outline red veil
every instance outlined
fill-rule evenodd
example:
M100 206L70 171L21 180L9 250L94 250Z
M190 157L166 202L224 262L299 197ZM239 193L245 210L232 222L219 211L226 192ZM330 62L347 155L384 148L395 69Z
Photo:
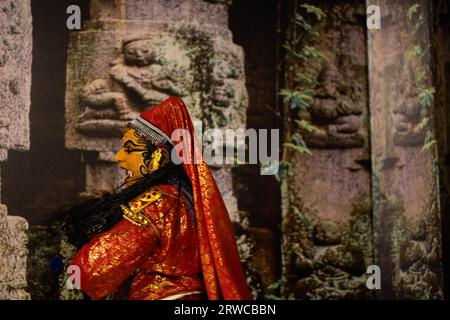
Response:
M173 132L178 129L182 129L189 133L190 137L187 147L182 149L188 152L190 161L183 161L183 167L191 182L194 202L202 272L207 293L209 299L251 299L251 297L241 264L234 234L228 212L218 188L212 175L203 158L195 136L193 125L186 106L179 97L171 97L158 105L144 112L136 119L144 129L150 129L162 136L174 145L180 142L171 140ZM198 160L193 161L195 155Z

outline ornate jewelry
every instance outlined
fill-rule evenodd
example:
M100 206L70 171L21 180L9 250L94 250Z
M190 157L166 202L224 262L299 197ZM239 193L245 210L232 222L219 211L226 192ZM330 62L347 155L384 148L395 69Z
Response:
M123 213L123 217L130 222L138 226L145 227L151 226L155 231L159 239L160 235L159 231L152 221L141 212L147 207L158 200L163 194L160 190L156 188L152 188L129 202L127 205L121 205L120 207Z
M159 168L162 167L168 163L169 159L169 154L167 150L159 147L152 153L149 167L149 171L151 172L155 171Z

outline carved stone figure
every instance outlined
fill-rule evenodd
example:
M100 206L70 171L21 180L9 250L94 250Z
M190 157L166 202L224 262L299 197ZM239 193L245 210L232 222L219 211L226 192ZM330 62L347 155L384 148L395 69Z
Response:
M199 104L199 96L194 89L194 78L190 56L184 47L169 34L158 34L136 35L123 41L121 54L112 63L109 71L111 86L106 79L94 79L82 88L80 96L81 107L86 106L84 113L80 115L77 127L80 133L91 135L101 134L109 136L117 136L125 124L125 120L135 117L138 111L142 110L149 106L157 104L172 95L183 97L191 107Z
M410 63L405 62L399 65L400 71L399 69L398 78L402 81L393 81L392 84L394 88L393 92L400 98L394 101L393 112L394 134L394 142L396 145L411 146L416 146L424 143L425 134L425 130L420 127L421 120L429 114L426 109L421 107L419 96L418 89L415 83L414 75L411 69Z
M193 77L191 71L190 60L186 52L179 44L169 38L158 38L154 39L134 39L126 40L123 45L123 61L119 62L115 62L110 72L113 79L137 95L144 102L149 105L153 105L159 103L171 95L179 96L184 98L188 95L192 86Z
M301 130L301 134L311 154L306 155L288 150L286 158L292 165L293 176L288 178L284 199L283 245L285 273L288 282L284 291L284 297L298 299L369 299L374 295L366 286L365 272L368 265L373 264L371 222L370 168L367 95L366 28L364 21L366 7L362 1L357 4L329 3L321 2L319 6L327 16L315 27L321 35L316 38L307 38L303 45L312 46L323 53L327 60L309 62L306 66L292 65L296 67L308 68L311 74L317 75L317 84L311 91L312 100L307 112L299 112L300 118L309 121L317 129L312 132Z
M362 117L364 106L361 102L363 101L364 87L364 81L354 81L364 76L364 71L363 66L359 66L355 64L350 56L342 55L333 57L333 60L324 63L319 73L318 84L314 91L314 97L308 113L305 118L311 121L317 129L311 133L305 132L303 135L308 146L319 148L351 148L362 147L364 144L364 137L361 132L362 126Z
M111 112L113 108L117 111L119 119L124 120L131 119L136 115L129 106L126 97L123 93L110 91L107 81L103 79L97 79L92 81L82 88L81 101L86 106L86 110L79 118L83 120L94 118L112 118L116 117Z
M230 128L245 128L245 110L248 103L248 99L245 84L242 51L237 47L226 47L222 45L217 47L214 58L213 80L212 105L211 109L212 127L219 128L227 127Z

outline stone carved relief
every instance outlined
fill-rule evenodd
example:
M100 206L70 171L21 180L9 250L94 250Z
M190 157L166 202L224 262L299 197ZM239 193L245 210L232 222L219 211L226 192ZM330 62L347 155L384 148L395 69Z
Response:
M341 56L338 63L331 62L326 64L321 71L318 79L319 83L315 90L314 98L311 106L309 110L309 120L317 127L316 132L304 134L307 145L318 148L355 148L364 146L364 138L361 133L363 108L366 107L360 102L363 101L364 85L364 81L360 82L354 81L355 77L360 79L364 74L362 67L351 65L349 57Z
M422 217L414 219L408 219L404 214L404 208L397 202L391 202L389 205L389 210L394 228L392 239L393 255L394 267L392 271L393 275L393 283L395 297L405 299L442 299L443 295L441 280L441 251L440 240L434 236L439 232L435 223L432 210Z
M328 61L314 61L305 67L318 76L317 84L312 93L313 100L307 112L299 112L300 118L310 121L317 129L313 132L301 131L302 137L312 154L307 156L289 152L287 158L293 165L295 178L289 178L285 218L283 222L284 273L287 281L284 296L297 299L372 299L374 295L366 286L366 267L373 264L369 152L368 147L368 96L365 28L365 5L362 0L358 5L332 4L323 2L319 5L326 14L326 18L317 28L321 35L318 39L308 39L307 45L311 45L323 52Z
M346 15L336 9L332 14L336 24L328 28L338 28L344 30L343 32L333 32L322 37L329 41L313 45L324 52L328 60L321 63L313 63L304 68L311 68L318 77L318 82L313 93L313 100L307 112L301 113L300 117L310 121L317 129L313 132L303 131L302 135L307 145L312 148L327 149L356 148L363 147L365 143L364 111L367 107L365 95L367 82L365 78L366 72L365 51L363 44L364 38L360 33L361 27L358 23L357 17L362 13L360 7L354 6L353 8L349 7ZM356 44L352 46L352 42Z
M419 125L424 117L428 114L427 110L421 107L418 90L415 81L413 73L411 69L410 63L404 62L397 66L396 69L400 68L397 76L399 80L392 82L394 95L400 98L394 102L393 111L394 135L394 144L402 146L418 146L424 144L425 132Z
M218 128L245 128L245 110L248 103L248 98L245 83L243 62L244 60L242 52L239 47L224 46L223 44L217 46L214 57L213 64L213 86L211 98L212 102L211 113L211 127Z
M188 26L184 26L159 33L137 34L128 36L122 43L119 54L109 63L107 71L108 77L90 78L76 90L78 114L75 126L78 133L87 137L99 137L112 138L120 135L128 120L134 118L139 112L159 103L172 95L177 95L185 101L193 119L202 120L205 128L245 128L245 112L248 100L245 84L242 49L239 47Z
M193 76L191 70L191 62L187 53L177 42L169 39L159 38L161 39L133 39L125 41L123 45L123 55L124 61L115 62L110 72L113 79L136 94L140 99L148 105L151 105L159 103L171 95L176 95L185 99L192 90Z
M424 2L419 12L421 23L417 32L410 32L417 20L414 16L411 20L406 13L416 3L412 1L381 1L382 14L387 23L383 33L379 33L374 30L369 33L369 80L371 84L370 105L372 134L371 139L373 165L374 197L374 243L376 262L382 270L389 270L381 275L383 289L377 294L383 299L442 299L442 266L440 266L441 245L438 173L434 148L422 150L426 134L434 130L431 121L422 128L425 117L429 117L433 111L433 105L423 109L419 95L419 88L429 88L431 84L430 62L428 53L430 41L428 28L432 25ZM419 57L411 53L419 47L423 49Z
M29 121L32 55L32 24L31 5L29 0L18 1L10 0L1 0L0 5L0 120L0 166L7 160L8 150L17 150L24 151L29 149L30 144L29 133L30 135ZM15 216L8 216L6 206L0 204L0 300L15 299L29 299L30 295L25 291L27 286L26 272L27 256L27 232L28 225L25 219Z
M125 120L131 119L136 115L132 110L128 104L126 96L120 92L112 92L106 79L95 79L83 87L80 97L81 103L87 107L84 112L80 117L81 121L86 120L100 118L113 118L118 115L118 119ZM111 109L115 110L117 114L112 114Z
M128 121L136 116L138 112L161 102L172 95L180 96L188 106L195 106L199 104L199 93L196 92L191 58L189 54L176 39L168 35L148 35L128 39L123 42L121 55L115 60L111 62L109 71L110 79L95 79L86 84L80 92L81 107L85 107L84 113L80 115L77 127L78 131L84 134L96 135L101 134L115 136L120 133Z
M371 250L370 206L362 207L353 210L350 222L336 222L321 220L307 213L300 212L298 208L291 208L295 212L292 216L291 227L287 226L287 230L291 229L292 233L288 231L287 243L291 242L289 260L287 264L287 272L293 276L289 279L291 284L288 289L295 299L373 299L371 291L366 288L366 267L371 264L372 255Z
M7 212L6 207L0 204L0 256L2 257L0 260L0 300L26 300L30 299L30 295L26 291L27 286L26 271L27 256L28 252L27 247L28 238L26 232L28 228L28 224L24 218L12 216L7 216Z

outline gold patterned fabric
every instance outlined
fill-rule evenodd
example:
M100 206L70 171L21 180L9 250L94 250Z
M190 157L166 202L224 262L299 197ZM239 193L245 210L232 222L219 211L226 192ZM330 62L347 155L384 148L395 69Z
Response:
M81 289L94 299L102 299L111 294L114 298L137 299L141 300L154 299L159 299L179 293L195 290L203 290L203 282L200 276L200 264L197 233L184 196L178 198L178 191L174 186L160 185L155 189L150 189L146 195L129 203L130 210L139 210L156 228L159 232L159 240L154 228L137 225L125 219L116 224L112 229L97 236L79 250L72 260L71 264L79 266L81 271ZM127 282L128 278L132 284L124 297L122 288Z
M197 142L193 125L187 108L181 99L173 96L159 104L141 113L139 119L143 119L142 123L148 123L152 128L156 128L167 136L171 138L171 144L175 146L175 150L182 161L183 168L191 183L192 187L202 272L205 287L208 299L229 299L233 300L242 299L250 300L251 296L240 260L233 229L228 212L219 190L209 169L202 156L201 148Z

